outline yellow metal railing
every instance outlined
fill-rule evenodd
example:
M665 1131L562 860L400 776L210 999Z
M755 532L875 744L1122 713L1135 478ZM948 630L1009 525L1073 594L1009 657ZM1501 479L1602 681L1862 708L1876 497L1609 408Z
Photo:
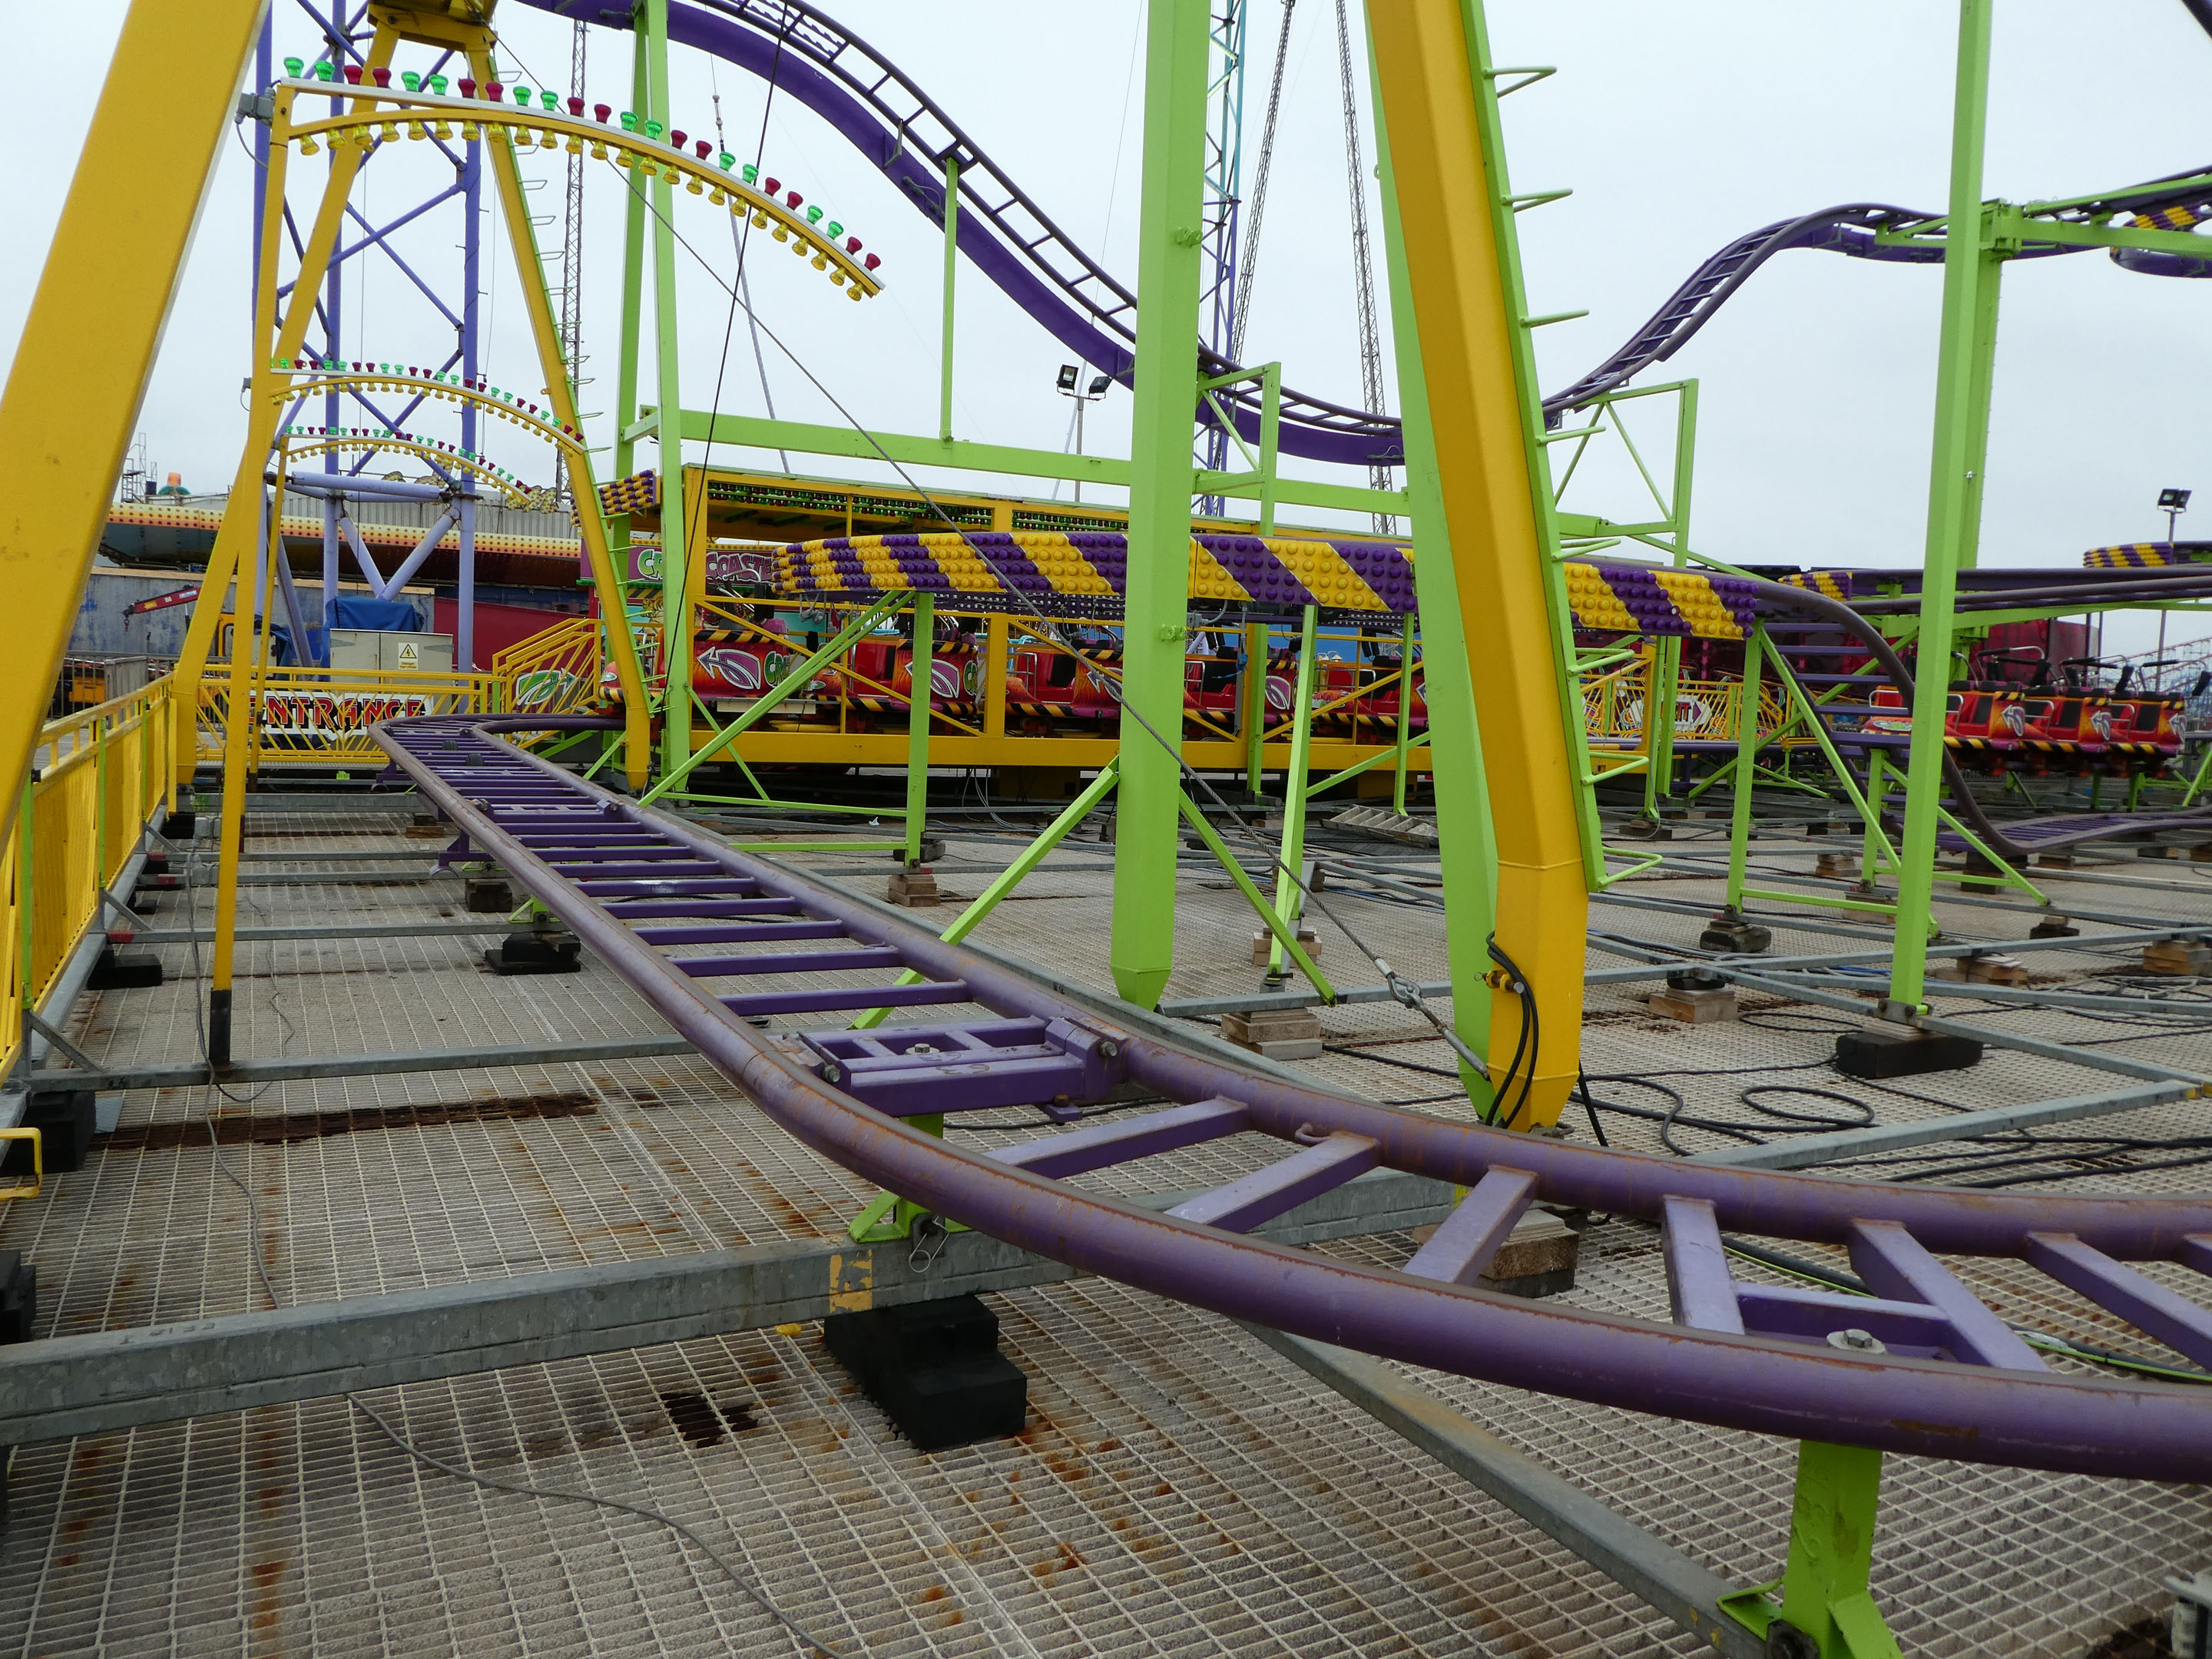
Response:
M1650 665L1648 659L1640 659L1606 672L1585 677L1582 685L1587 738L1593 744L1639 750L1643 748ZM1679 679L1676 685L1674 740L1735 742L1743 685L1739 679ZM1772 738L1786 720L1788 711L1784 697L1771 684L1761 684L1756 729L1762 742ZM1814 743L1816 739L1801 729L1780 739L1784 748Z
M137 691L47 723L40 731L33 767L4 846L6 966L1 976L11 1009L34 1007L44 999L88 927L100 926L101 890L115 884L156 805L173 801L173 678L165 676ZM12 1017L0 1024L0 1073L12 1066L22 1040L21 1020Z
M566 619L504 649L494 656L491 674L501 686L504 708L516 713L567 714L603 702L604 651L602 630L598 618L580 616Z
M504 708L502 682L496 674L409 670L329 670L313 667L268 667L252 672L252 727L248 764L382 764L385 757L370 736L371 727L383 720L428 715L499 712ZM205 758L220 758L229 709L230 678L227 669L216 666L201 683L196 722L198 753Z

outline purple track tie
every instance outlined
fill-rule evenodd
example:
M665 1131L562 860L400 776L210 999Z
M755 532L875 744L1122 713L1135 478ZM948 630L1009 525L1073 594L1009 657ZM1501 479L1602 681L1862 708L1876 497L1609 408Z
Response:
M838 951L768 952L748 956L728 956L675 958L675 965L696 979L781 973L804 974L898 965L902 960L897 951L886 945Z
M1746 1329L1713 1206L1709 1200L1670 1195L1663 1200L1665 1259L1673 1317L1678 1324L1741 1335Z
M811 921L797 922L769 922L744 925L644 928L634 930L637 938L648 944L660 945L717 944L793 939L839 938L848 935L845 924L834 921Z
M1171 1216L1234 1231L1245 1231L1356 1177L1379 1163L1379 1144L1367 1137L1338 1132L1288 1158L1188 1200L1169 1212Z
M969 988L957 981L950 982L775 992L727 996L718 1000L732 1012L743 1018L798 1012L834 1012L969 1001Z
M1234 1134L1247 1127L1249 1113L1241 1102L1216 1098L997 1150L989 1155L997 1161L1048 1178L1061 1178L1128 1162Z
M1879 1294L1899 1301L1917 1301L1938 1309L1949 1321L1952 1331L1949 1349L1962 1362L2029 1370L2047 1370L2047 1366L2033 1351L1901 1226L1894 1222L1856 1221L1849 1249L1853 1267Z
M1942 1313L1923 1304L1762 1284L1738 1283L1734 1296L1747 1331L1753 1334L1824 1343L1832 1332L1863 1329L1893 1350L1927 1358L1948 1347L1953 1328Z
M2203 1366L2212 1368L2212 1315L2173 1291L2121 1264L2072 1235L2037 1232L2029 1234L2028 1260L2036 1267Z
M1489 1265L1535 1196L1536 1177L1528 1171L1493 1165L1421 1247L1403 1269L1409 1274L1461 1285L1473 1285Z

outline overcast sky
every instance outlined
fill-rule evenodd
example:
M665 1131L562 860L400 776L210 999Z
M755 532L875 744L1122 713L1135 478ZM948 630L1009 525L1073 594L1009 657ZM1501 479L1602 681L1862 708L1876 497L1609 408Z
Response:
M1537 335L1544 385L1562 385L1613 350L1708 252L1754 226L1836 202L1944 206L1955 17L1927 0L1820 8L1753 0L1492 0L1498 58L1560 69L1507 103L1509 155L1517 189L1572 188L1573 197L1521 217L1533 308L1591 313ZM1645 380L1695 376L1702 382L1693 542L1739 562L1908 565L1922 555L1940 272L1797 251L1775 259L1691 346ZM2159 488L2212 486L2204 459L2212 376L2212 285L2131 276L2095 252L2014 266L2006 275L1983 544L1987 564L2074 564L2087 546L2162 535ZM1142 90L1139 5L837 0L834 14L925 87L1073 237L1133 284ZM858 307L765 240L751 275L759 315L839 402L866 423L915 434L934 430L942 244L932 225L806 110L741 73L679 50L672 77L680 124L711 133L717 92L731 149L753 150L884 255L884 295ZM1986 193L2021 200L2078 194L2212 163L2211 46L2177 0L1999 0ZM1346 185L1333 5L1301 0L1291 28L1285 106L1246 356L1282 359L1290 385L1348 404L1359 401ZM247 362L249 154L227 142L141 422L156 464L199 489L222 489L236 466ZM18 9L8 22L14 93L0 116L15 163L0 177L0 205L25 256L49 236L123 9L119 0L81 0L67 9ZM978 440L1058 449L1066 441L1068 407L1051 386L1064 349L968 268L957 295L957 431ZM757 414L763 397L742 315L732 316L728 216L681 197L684 403ZM588 176L586 222L588 412L612 410L623 186L603 164ZM452 338L388 264L352 279L347 352L420 361ZM538 385L515 283L495 258L487 295L488 374L514 388ZM511 3L501 13L516 78L567 90L568 26ZM366 212L389 216L438 186L428 146L413 146L366 169ZM1249 181L1282 5L1251 0L1246 174ZM778 413L833 423L841 416L790 359L763 342ZM449 204L400 239L426 275L458 263L459 212ZM595 31L586 91L625 105L629 36ZM11 353L38 267L24 256L0 263L0 342ZM1634 514L1626 472L1596 461L1568 505ZM1089 421L1088 447L1126 454L1128 398L1117 388ZM549 155L533 202L549 252L562 241L561 167ZM314 55L295 0L277 0L278 54ZM550 479L550 457L516 450L495 458L533 483ZM295 164L295 206L306 212L321 158ZM793 457L798 470L868 477L862 465ZM1363 150L1374 161L1362 83Z

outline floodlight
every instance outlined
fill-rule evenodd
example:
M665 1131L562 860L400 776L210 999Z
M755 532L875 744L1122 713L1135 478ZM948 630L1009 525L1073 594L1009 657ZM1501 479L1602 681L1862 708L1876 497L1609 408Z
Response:
M1088 395L1093 398L1103 397L1108 389L1110 383L1110 377L1102 374L1094 377L1089 387Z
M1073 392L1078 385L1079 369L1078 365L1070 363L1060 366L1057 379L1057 387L1063 392Z
M2161 490L2157 503L2159 508L2177 512L2186 509L2192 492L2186 489L2168 488Z

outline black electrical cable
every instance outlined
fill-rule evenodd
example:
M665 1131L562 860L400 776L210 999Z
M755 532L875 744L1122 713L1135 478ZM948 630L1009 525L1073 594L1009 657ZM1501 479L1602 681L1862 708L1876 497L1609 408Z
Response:
M1589 1091L1587 1076L1578 1067L1577 1089L1586 1112L1591 1130L1600 1146L1609 1149L1609 1143Z

